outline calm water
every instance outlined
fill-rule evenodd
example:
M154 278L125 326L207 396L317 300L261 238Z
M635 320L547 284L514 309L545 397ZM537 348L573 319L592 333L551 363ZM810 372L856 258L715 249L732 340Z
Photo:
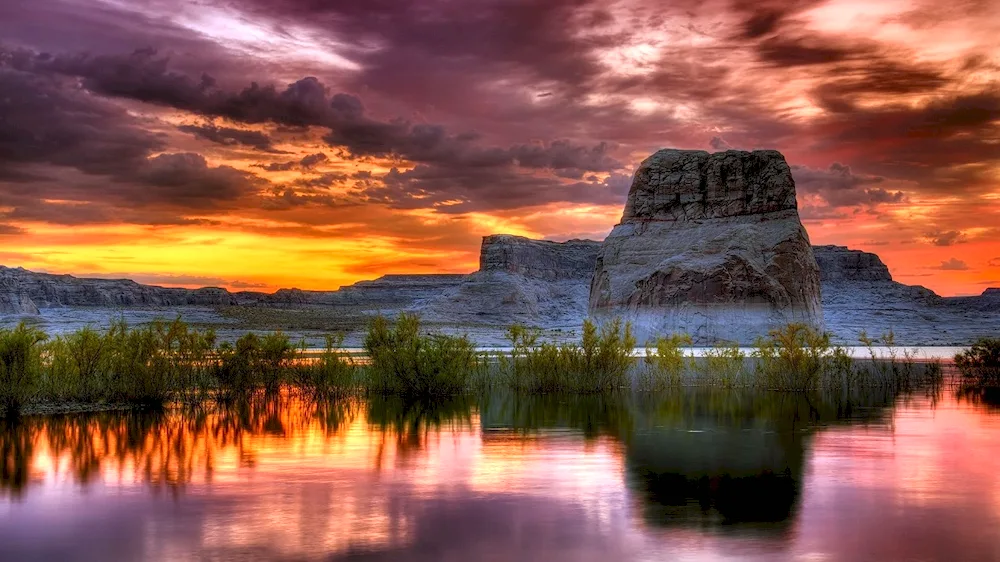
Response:
M902 398L886 396L829 397L688 390L680 394L621 399L492 396L489 400L405 406L397 402L313 404L286 397L221 409L26 418L19 426L0 425L0 560L313 560L845 560L1000 560L1000 410L946 388Z

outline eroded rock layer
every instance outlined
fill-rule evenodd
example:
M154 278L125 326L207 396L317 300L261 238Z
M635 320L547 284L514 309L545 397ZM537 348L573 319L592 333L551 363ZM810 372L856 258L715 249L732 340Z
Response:
M898 341L910 345L944 345L965 344L1000 329L1000 298L990 297L988 290L980 296L956 297L942 297L926 287L903 284L893 280L888 268L876 254L850 249L840 246L816 246L813 251L821 270L822 286L822 301L826 328L840 341L855 343L861 331L876 337L892 331Z
M794 182L784 157L776 151L729 151L712 154L702 151L662 150L643 161L635 175L622 218L601 247L590 289L589 312L600 320L621 315L635 323L640 339L682 330L701 340L749 341L773 328L791 322L803 322L822 328L819 270L807 235L797 213Z
M511 235L493 235L484 237L480 257L480 270L467 276L460 285L421 306L420 311L429 321L480 324L489 323L501 328L516 322L549 327L578 327L586 314L589 282L601 243L587 240L572 240L561 243L537 240Z

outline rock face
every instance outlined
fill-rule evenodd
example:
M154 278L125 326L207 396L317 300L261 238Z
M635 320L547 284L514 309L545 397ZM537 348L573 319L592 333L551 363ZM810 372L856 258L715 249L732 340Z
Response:
M561 243L536 240L510 235L484 236L480 256L480 270L468 276L457 287L426 303L419 311L430 321L494 325L502 329L515 322L548 327L579 327L586 314L589 284L601 243L587 240L572 240Z
M564 279L588 279L593 275L594 265L602 243L588 240L572 240L562 243L530 239L519 236L499 234L484 237L482 244L480 258L480 272L503 272L521 275L525 277L552 281Z
M682 330L700 341L717 340L748 342L772 328L793 321L822 327L819 269L797 212L794 181L784 157L776 151L729 151L712 154L702 151L661 150L642 162L635 175L621 221L602 244L590 289L589 312L600 321L618 315L635 323L639 339Z
M198 289L168 288L141 284L125 279L108 279L79 278L69 275L57 275L33 272L20 268L9 268L0 266L0 278L17 284L21 293L33 303L36 314L38 308L72 306L120 308L125 307L201 305L227 305L236 303L235 297L224 289L211 287Z
M876 254L856 250L852 250L842 246L827 245L813 247L814 256L820 269L820 278L822 283L826 283L850 281L862 281L871 282L892 281L889 269Z
M39 312L37 307L20 285L19 280L15 277L0 271L0 314L9 315L35 315Z
M942 345L967 344L979 337L995 333L1000 327L1000 298L989 296L986 291L982 296L960 297L942 297L926 287L906 285L893 280L886 266L876 254L850 249L840 246L816 246L813 252L821 268L822 288L822 302L826 327L840 342L856 343L862 329L872 336L878 336L892 330L898 341L911 345Z

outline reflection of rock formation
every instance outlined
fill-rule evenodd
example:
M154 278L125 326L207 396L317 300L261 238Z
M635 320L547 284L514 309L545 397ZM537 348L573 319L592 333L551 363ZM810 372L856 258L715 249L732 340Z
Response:
M782 155L774 151L729 151L712 154L702 151L661 150L643 161L635 175L620 224L615 227L602 246L591 287L589 309L596 317L623 316L634 321L640 338L683 330L702 340L723 339L746 342L776 326L795 321L822 326L818 270L807 235L798 217L794 181Z
M611 436L624 443L627 484L633 492L644 519L651 524L699 526L751 522L789 523L800 492L811 435L822 425L878 419L893 399L887 394L846 397L777 393L737 392L706 388L692 388L666 395L565 397L496 395L481 405L480 416L486 439L500 439L506 433L526 433L570 428L582 431L585 437Z
M819 425L877 419L893 401L889 395L868 395L851 399L782 393L736 393L711 389L690 389L685 395L673 395L652 409L639 408L633 432L625 437L627 480L641 502L643 516L650 523L660 525L697 525L748 522L789 523L804 479L804 467L811 436Z

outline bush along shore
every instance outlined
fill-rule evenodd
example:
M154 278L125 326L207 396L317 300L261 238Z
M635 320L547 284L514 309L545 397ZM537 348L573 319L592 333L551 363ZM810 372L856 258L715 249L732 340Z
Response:
M599 326L585 320L579 342L558 344L540 340L540 331L519 325L509 328L510 351L479 352L468 338L427 333L416 316L403 314L398 319L373 318L364 341L364 356L354 356L343 349L341 336L328 336L325 348L315 353L278 332L260 335L250 332L232 343L217 341L214 331L193 329L180 320L130 327L122 320L101 331L89 328L53 337L23 324L13 329L0 329L0 415L16 416L23 411L70 410L81 408L160 407L170 401L235 400L288 387L315 397L330 398L362 394L425 398L501 390L524 394L561 393L587 394L624 391L663 391L675 387L696 385L798 392L876 387L898 391L941 379L941 370L938 362L918 362L914 352L897 348L891 332L877 338L860 335L870 352L870 359L853 360L843 347L832 345L828 336L801 324L791 324L760 338L748 354L737 345L724 343L705 351L703 357L693 357L690 337L678 333L645 343L645 354L636 353L636 341L629 325L618 320ZM956 362L972 372L973 361L995 361L999 345L984 340ZM975 371L996 379L996 365ZM888 355L879 355L875 346L888 348Z

